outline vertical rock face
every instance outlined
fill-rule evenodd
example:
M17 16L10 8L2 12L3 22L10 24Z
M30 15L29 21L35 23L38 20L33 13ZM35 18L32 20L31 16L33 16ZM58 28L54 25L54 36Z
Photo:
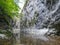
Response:
M21 25L22 27L29 27L33 25L35 25L33 26L39 29L43 28L46 27L44 28L51 27L53 23L53 25L55 25L59 23L60 21L60 10L59 12L60 6L60 0L29 0L25 7L24 7L23 11L24 15L21 22L22 22ZM23 24L24 26L22 26Z

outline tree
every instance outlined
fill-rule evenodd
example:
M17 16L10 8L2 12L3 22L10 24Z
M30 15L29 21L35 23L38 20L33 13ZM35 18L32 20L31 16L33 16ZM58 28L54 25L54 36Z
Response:
M5 34L2 29L6 30L7 32L5 33L9 35L12 36L9 34L12 32L9 32L9 30L7 29L11 29L12 31L12 28L14 24L12 23L14 23L13 19L16 15L17 18L19 9L18 5L13 1L15 0L0 0L0 20L1 18L0 23L0 30L1 28L0 32L3 31L1 32ZM8 34L8 31L9 33Z

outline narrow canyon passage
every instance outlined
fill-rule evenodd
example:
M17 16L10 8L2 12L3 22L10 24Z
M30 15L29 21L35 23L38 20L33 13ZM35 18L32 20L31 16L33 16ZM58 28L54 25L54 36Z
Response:
M60 45L60 0L0 0L0 45Z

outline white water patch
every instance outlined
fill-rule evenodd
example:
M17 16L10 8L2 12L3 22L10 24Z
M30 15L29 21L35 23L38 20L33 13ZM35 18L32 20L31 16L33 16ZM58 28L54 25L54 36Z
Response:
M25 30L26 35L25 36L34 38L39 39L46 41L49 40L45 35L48 31L50 29L43 28L45 29L29 29L31 28Z
M0 38L3 39L8 39L8 37L4 34L0 34Z
M29 30L28 33L34 35L43 35L49 30L45 28L43 29L26 29Z

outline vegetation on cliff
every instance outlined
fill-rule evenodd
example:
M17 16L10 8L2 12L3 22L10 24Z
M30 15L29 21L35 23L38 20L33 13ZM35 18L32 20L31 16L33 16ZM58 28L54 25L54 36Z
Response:
M12 32L12 28L14 25L14 20L13 22L14 17L18 17L18 13L19 9L18 5L13 1L15 0L0 0L0 33L3 33L7 35L7 36L11 36L12 34L11 30ZM5 30L7 32L2 31ZM9 31L10 28L11 31Z

